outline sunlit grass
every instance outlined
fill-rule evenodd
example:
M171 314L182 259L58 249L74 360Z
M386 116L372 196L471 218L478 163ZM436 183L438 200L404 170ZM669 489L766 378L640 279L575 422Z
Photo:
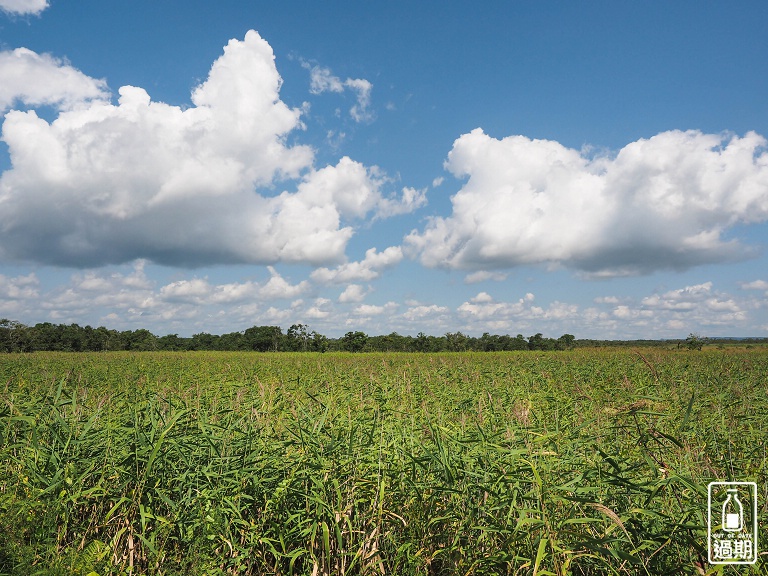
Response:
M706 493L711 480L756 481L760 491L759 524L768 526L766 445L768 352L731 349L698 352L581 350L553 353L357 354L139 353L6 355L0 359L0 574L512 574L563 575L720 573L706 564ZM761 562L741 573L763 574ZM759 550L768 549L763 532Z

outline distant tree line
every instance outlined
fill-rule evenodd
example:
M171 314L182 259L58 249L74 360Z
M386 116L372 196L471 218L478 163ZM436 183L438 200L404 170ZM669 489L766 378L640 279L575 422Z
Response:
M364 352L373 351L429 352L462 351L563 350L572 348L576 341L573 335L565 334L556 339L544 337L540 332L527 338L520 334L516 336L484 334L478 338L458 332L437 336L430 336L420 333L416 336L401 335L395 332L387 335L370 336L360 331L351 331L339 338L330 338L311 330L305 324L293 324L285 333L279 326L255 326L242 331L218 335L202 332L189 337L181 337L176 334L157 336L145 329L120 331L99 327L45 323L28 326L16 321L0 318L0 352L69 351L192 351L196 350L245 351L313 351L317 352L336 351Z
M540 333L525 338L521 333L515 336L484 333L478 338L458 332L435 336L420 333L415 336L401 335L395 332L387 335L370 336L360 331L348 332L340 338L330 338L320 334L303 324L294 324L285 333L279 326L255 326L242 331L219 335L199 333L189 337L181 337L176 334L157 336L145 329L120 331L99 327L45 323L28 326L16 321L0 319L0 352L69 351L73 352L90 351L252 351L267 352L271 351L430 352L450 352L473 351L484 352L526 350L564 350L577 347L614 346L674 346L700 350L704 344L738 343L743 344L768 344L768 338L722 339L705 338L691 333L686 340L606 340L576 339L572 334L564 334L557 339L545 337Z

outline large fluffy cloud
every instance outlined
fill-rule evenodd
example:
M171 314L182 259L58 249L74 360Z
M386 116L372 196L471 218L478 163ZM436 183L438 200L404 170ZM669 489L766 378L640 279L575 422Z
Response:
M761 222L768 219L768 157L765 138L750 132L743 137L672 131L629 144L613 158L594 157L552 141L531 140L520 135L497 140L477 129L456 140L445 166L457 178L469 177L460 191L452 198L453 212L449 217L434 217L423 231L413 231L405 240L426 266L488 270L528 264L565 265L596 276L643 274L662 269L683 269L699 264L725 261L743 257L747 249L736 241L726 239L726 231L735 224Z
M48 0L0 0L0 10L10 13L21 14L38 14L48 7L49 3Z
M351 223L368 215L385 216L415 208L424 197L406 188L400 201L381 194L386 180L375 170L345 157L335 165L315 170L310 147L286 144L287 135L301 126L301 110L289 108L279 97L281 82L270 45L253 30L242 40L231 40L212 67L207 79L192 92L192 107L184 108L153 101L142 87L120 87L117 106L102 98L104 86L62 63L24 50L10 53L36 69L37 83L50 89L28 88L16 81L4 96L6 103L20 99L29 104L60 104L63 109L52 123L32 111L8 111L1 136L8 146L13 167L0 177L0 258L83 267L125 262L139 257L170 265L194 266L215 263L252 263L295 262L317 264L343 262L346 244L353 233ZM295 191L278 191L295 178L299 182Z

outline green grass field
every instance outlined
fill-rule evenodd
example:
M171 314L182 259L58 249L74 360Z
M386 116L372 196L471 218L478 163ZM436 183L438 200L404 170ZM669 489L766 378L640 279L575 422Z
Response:
M761 552L768 552L768 350L730 348L700 351L581 349L561 352L398 354L124 353L1 355L0 363L0 574L396 574L654 575L658 574L768 574L767 557L741 569L707 564L707 484L715 479L757 482Z

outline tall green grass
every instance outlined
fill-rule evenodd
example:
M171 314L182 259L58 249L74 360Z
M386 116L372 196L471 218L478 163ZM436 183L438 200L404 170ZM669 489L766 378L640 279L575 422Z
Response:
M595 575L728 574L727 569L706 565L706 485L713 480L756 481L760 491L759 525L768 527L766 446L768 353L757 350L703 351L616 351L577 350L559 353L447 354L350 354L142 353L9 355L0 357L0 574L472 574ZM765 559L739 573L765 574ZM768 550L764 528L758 549Z

